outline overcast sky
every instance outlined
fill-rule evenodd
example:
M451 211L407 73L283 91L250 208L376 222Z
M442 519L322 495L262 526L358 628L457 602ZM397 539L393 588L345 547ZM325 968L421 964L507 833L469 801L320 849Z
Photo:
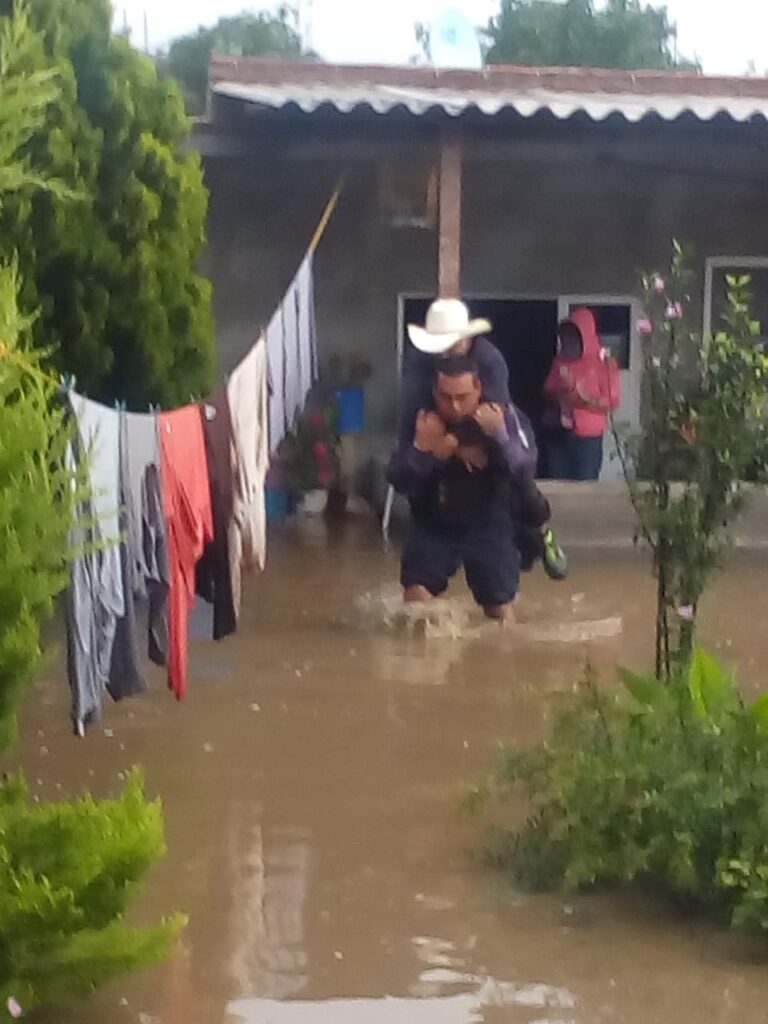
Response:
M325 60L343 62L405 62L414 53L413 24L416 20L427 20L449 4L448 0L305 0L312 8L312 44ZM768 68L768 0L668 0L667 5L678 26L680 53L700 57L707 73L740 74L746 72L751 62L763 74ZM260 9L269 4L241 0L160 0L116 0L115 5L119 25L126 16L136 44L142 46L144 37L143 14L148 11L149 44L152 49L160 48L172 37L192 30L200 24L212 24L221 15L237 13L244 9ZM475 24L484 24L499 7L498 0L450 0L450 5L462 8Z

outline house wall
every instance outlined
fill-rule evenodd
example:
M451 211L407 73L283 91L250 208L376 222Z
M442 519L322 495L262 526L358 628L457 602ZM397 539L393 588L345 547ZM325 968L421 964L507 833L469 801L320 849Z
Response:
M682 138L661 145L630 142L611 147L547 142L473 146L465 168L462 258L462 286L467 293L554 297L567 293L635 294L639 270L664 265L673 236L693 245L701 265L707 255L768 255L768 155L764 146L735 148L712 143L695 149ZM340 158L284 160L257 151L245 156L206 159L206 176L212 193L205 269L214 282L220 365L224 373L234 366L272 314L299 262L343 166ZM368 389L368 427L372 433L387 431L394 422L398 341L398 294L405 292L430 294L436 286L437 252L435 232L388 228L381 220L377 188L377 157L355 158L341 202L316 257L316 288L321 359L332 352L359 351L371 359L375 375Z

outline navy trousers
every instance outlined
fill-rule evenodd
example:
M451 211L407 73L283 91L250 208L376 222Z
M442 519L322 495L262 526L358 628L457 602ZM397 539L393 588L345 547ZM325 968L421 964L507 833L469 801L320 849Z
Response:
M578 437L571 431L563 430L552 434L549 440L547 454L547 462L548 476L553 480L590 481L598 480L603 465L603 437L585 438Z
M441 532L419 524L413 524L404 548L401 565L401 583L403 587L423 586L435 597L446 591L450 580L463 564L467 583L475 600L482 607L508 604L516 597L519 588L520 560L511 521L488 522L461 532Z

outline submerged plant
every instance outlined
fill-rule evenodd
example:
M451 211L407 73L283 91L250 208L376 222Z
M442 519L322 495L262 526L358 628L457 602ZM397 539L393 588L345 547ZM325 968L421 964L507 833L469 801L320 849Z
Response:
M746 478L763 476L766 462L765 393L768 363L760 338L760 325L750 317L749 277L728 276L725 315L711 338L704 338L693 325L692 277L684 250L675 242L668 271L648 275L642 280L647 314L638 324L643 336L644 420L642 438L617 437L617 445L637 520L638 535L651 549L657 584L656 639L656 674L666 679L685 666L693 651L699 602L730 541L730 528L744 506Z
M532 888L561 888L573 891L603 883L623 885L645 881L676 899L698 904L723 917L733 926L768 930L768 694L748 706L742 700L732 678L706 653L697 649L686 673L669 682L624 671L621 691L604 691L589 676L582 684L572 706L558 717L549 740L528 751L500 746L492 775L468 794L472 811L505 815L512 792L522 791L530 801L529 817L521 827L495 825L491 847L496 862Z

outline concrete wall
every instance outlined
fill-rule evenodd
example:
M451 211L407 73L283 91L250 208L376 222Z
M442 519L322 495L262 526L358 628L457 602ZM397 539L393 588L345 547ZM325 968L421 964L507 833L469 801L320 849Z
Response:
M768 255L768 152L764 142L735 145L697 134L694 140L667 130L661 138L636 136L600 142L552 136L515 142L478 141L470 145L464 180L463 288L469 293L553 297L569 293L634 294L639 269L653 269L667 259L672 236L693 244L702 265L705 255ZM392 230L383 223L378 198L377 168L380 157L398 152L394 142L353 160L328 151L291 160L256 144L247 155L206 158L206 175L212 193L206 270L213 280L221 370L233 367L271 315L299 262L341 169L349 169L348 185L316 258L316 276L321 358L331 352L360 351L372 359L375 375L369 387L369 429L375 433L391 428L395 413L398 295L403 292L432 293L436 279L436 238L434 232L406 229Z
M339 166L305 163L298 167L270 169L243 161L209 161L205 169L211 192L208 249L203 270L213 279L220 368L225 372L238 362L260 329L269 321L304 253L341 170ZM403 290L431 291L434 287L436 242L433 232L388 230L381 222L376 199L376 164L357 165L316 257L316 297L321 360L332 352L363 352L371 361L375 372L369 388L369 421L377 431L392 423L396 376L396 295Z

